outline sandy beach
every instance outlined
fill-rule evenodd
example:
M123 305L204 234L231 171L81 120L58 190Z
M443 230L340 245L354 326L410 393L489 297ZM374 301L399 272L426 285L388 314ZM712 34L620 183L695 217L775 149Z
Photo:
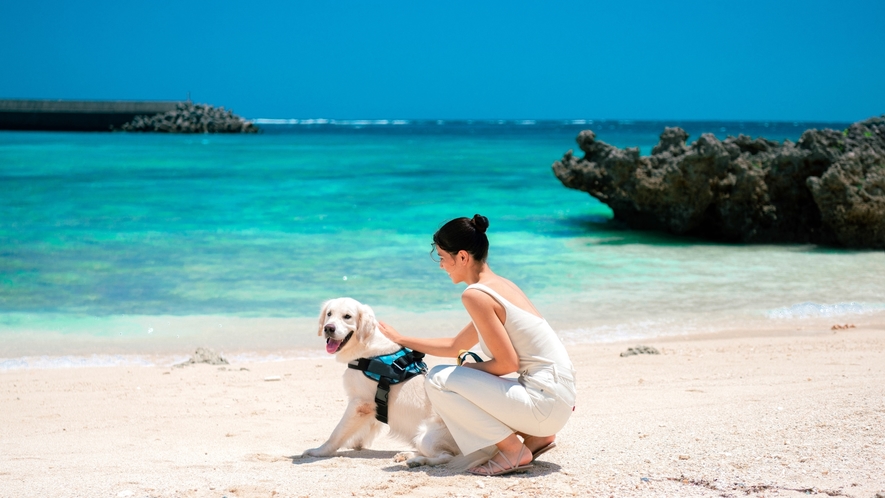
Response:
M179 368L130 366L120 367L12 370L0 374L0 496L227 497L290 496L829 496L874 497L885 491L885 329L885 325L833 330L828 329L686 337L643 341L661 351L660 355L619 356L635 342L570 347L578 373L579 399L573 418L559 435L557 448L543 456L528 473L498 478L482 478L444 468L408 468L392 459L407 446L382 436L369 450L343 450L334 458L300 458L301 452L323 442L337 422L345 404L340 379L344 366L326 358Z

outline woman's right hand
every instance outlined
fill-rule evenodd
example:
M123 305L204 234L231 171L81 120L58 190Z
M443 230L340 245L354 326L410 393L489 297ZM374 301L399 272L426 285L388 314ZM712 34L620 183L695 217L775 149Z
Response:
M394 328L384 322L378 321L379 329L387 338L396 343L400 344L402 337Z
M384 322L378 321L378 329L383 335L395 343L401 346L433 356L455 358L461 349L469 349L478 343L478 336L475 328L471 322L455 337L430 338L403 336L392 327Z

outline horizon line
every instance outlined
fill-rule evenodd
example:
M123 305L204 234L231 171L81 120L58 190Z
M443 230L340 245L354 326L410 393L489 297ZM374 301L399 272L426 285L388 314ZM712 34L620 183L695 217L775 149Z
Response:
M540 123L553 123L577 125L590 124L597 122L616 122L620 124L675 122L710 123L778 123L798 125L804 123L852 123L860 121L834 120L819 119L815 120L759 119L668 118L660 119L588 118L535 118L527 119L511 118L507 119L499 118L419 118L411 119L391 118L369 119L307 118L260 118L243 118L255 124L274 125L339 125L362 126L401 126L417 123L442 125L447 123L470 124L513 124L529 126Z

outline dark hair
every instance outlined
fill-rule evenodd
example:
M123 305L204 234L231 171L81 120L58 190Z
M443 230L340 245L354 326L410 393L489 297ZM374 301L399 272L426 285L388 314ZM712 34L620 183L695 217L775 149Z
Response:
M444 224L433 236L433 245L451 254L456 254L463 249L471 254L476 261L483 262L487 258L489 243L485 232L489 225L488 219L481 215L477 214L472 218L463 217L454 219Z

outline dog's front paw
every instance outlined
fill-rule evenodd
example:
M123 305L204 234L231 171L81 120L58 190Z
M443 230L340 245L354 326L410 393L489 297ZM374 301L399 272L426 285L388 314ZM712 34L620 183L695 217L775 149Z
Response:
M415 457L417 453L413 452L400 452L394 456L394 461L398 463L406 462L406 461Z
M326 450L321 447L317 448L309 449L303 452L302 457L326 457L331 456L336 452Z
M416 467L428 465L429 461L427 457L421 456L416 456L407 460L406 459L406 463L409 468L414 468Z

